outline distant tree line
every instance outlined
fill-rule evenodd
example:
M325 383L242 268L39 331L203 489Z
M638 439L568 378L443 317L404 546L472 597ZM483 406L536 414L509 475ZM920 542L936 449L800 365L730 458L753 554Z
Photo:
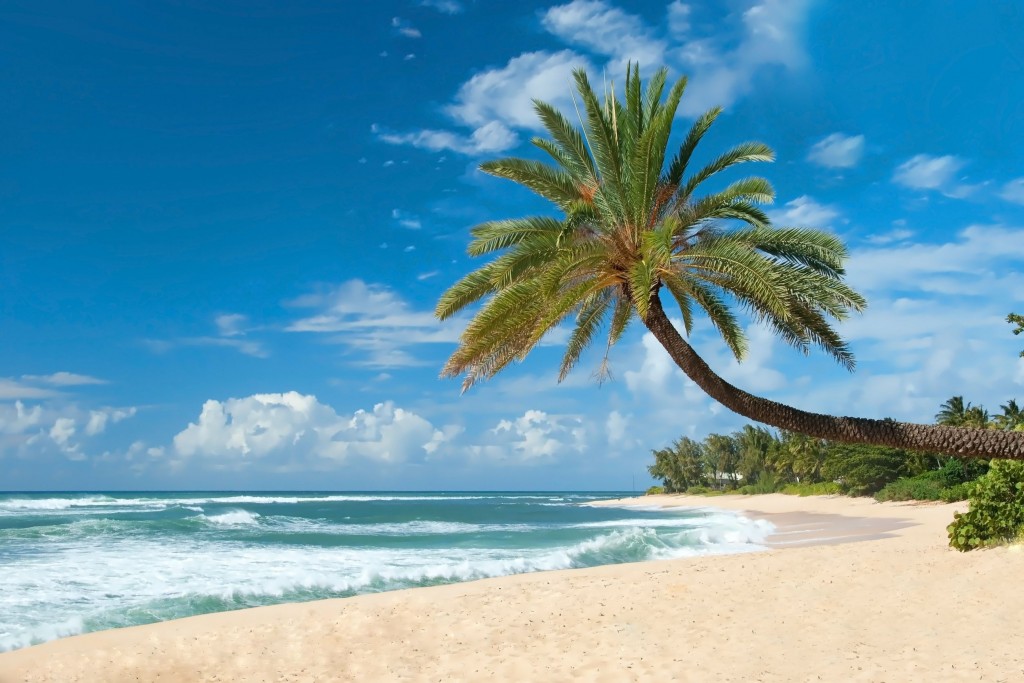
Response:
M700 493L718 490L735 490L742 493L765 493L788 489L792 492L818 493L839 492L855 495L873 495L889 487L894 498L964 499L967 493L964 484L977 478L988 470L988 462L867 445L838 443L786 431L777 432L760 426L747 425L731 434L711 434L701 441L682 436L667 447L653 451L654 463L647 468L651 476L661 481L664 491ZM992 416L984 407L965 402L962 396L954 396L944 403L935 417L936 424L1006 430L1024 431L1024 412L1014 399L1002 405L1000 414ZM910 480L893 487L888 486L901 480Z

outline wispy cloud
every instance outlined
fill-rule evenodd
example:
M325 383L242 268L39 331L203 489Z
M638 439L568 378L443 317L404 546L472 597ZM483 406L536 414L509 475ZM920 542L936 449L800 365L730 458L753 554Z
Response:
M518 136L503 124L497 121L493 121L478 128L468 135L442 130L432 130L428 129L405 133L379 133L379 139L389 144L398 145L407 145L432 151L448 150L471 156L503 152L518 144Z
M432 8L444 14L455 15L463 12L463 7L461 3L456 0L421 0L421 6Z
M964 198L975 192L984 183L973 185L958 181L957 174L968 162L953 155L935 156L924 154L917 154L898 166L894 173L893 180L898 184L913 189L937 191L947 196L955 198Z
M392 210L392 218L396 220L401 227L413 230L418 230L423 226L419 218L415 216L396 208Z
M0 400L30 399L47 398L57 396L59 392L51 388L40 387L6 378L0 378Z
M612 78L622 77L627 60L646 66L666 64L691 78L681 109L684 114L699 113L714 105L728 106L752 89L756 77L767 68L799 69L806 61L802 35L810 0L765 0L750 5L741 14L723 16L721 31L711 35L694 35L690 6L677 0L668 5L663 23L653 27L641 17L602 0L575 0L543 10L539 19L545 30L576 49L531 51L511 58L505 65L484 69L462 84L451 103L444 110L456 127L470 132L429 128L412 131L375 131L385 143L410 145L432 151L449 150L468 155L502 152L519 144L517 131L542 129L531 100L540 99L566 111L572 107L572 69L582 68L595 75L595 61L600 61Z
M1000 195L1001 198L1007 201L1020 204L1024 204L1024 176L1010 181L1003 185Z
M107 384L106 380L101 379L86 375L62 371L48 375L23 375L22 379L29 382L65 387L70 386L95 385Z
M233 349L245 355L260 358L267 358L270 354L262 342L246 338L247 333L252 332L247 315L231 313L217 315L214 319L214 324L217 329L217 336L209 335L168 339L147 339L142 342L154 353L166 353L181 347L215 347Z
M399 17L393 17L391 24L392 26L398 34L408 38L418 38L422 37L422 33L409 22Z
M575 0L567 4L552 7L543 14L541 20L544 28L567 43L583 47L594 53L611 57L617 64L616 73L624 68L627 61L638 63L643 67L663 64L667 45L640 17L627 13L600 0ZM678 30L679 9L673 12Z
M807 157L810 162L829 168L850 168L855 166L863 156L865 139L863 135L849 136L839 133L833 133L813 145Z
M692 35L668 51L667 60L679 71L690 75L690 82L680 108L685 115L696 115L715 105L728 107L753 90L755 79L768 68L780 68L793 72L800 70L808 62L804 47L804 33L811 0L764 0L750 6L740 14L740 26L733 26L733 17L723 17L721 32L703 36ZM739 34L739 40L732 44L726 38L731 31Z
M423 365L427 362L411 352L414 347L424 344L451 344L456 342L459 334L459 321L438 322L431 311L415 311L391 289L356 279L322 289L286 303L289 307L315 309L313 314L296 320L285 329L290 332L312 333L329 335L327 341L345 346L358 356L357 364L369 367L382 368Z
M782 209L769 211L768 214L774 224L784 226L824 228L830 226L835 219L839 217L839 211L832 207L820 204L806 194L786 203Z

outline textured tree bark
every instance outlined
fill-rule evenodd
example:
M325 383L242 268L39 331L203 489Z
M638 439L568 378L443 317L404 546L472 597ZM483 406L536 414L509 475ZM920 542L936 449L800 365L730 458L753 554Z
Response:
M711 397L734 412L750 419L779 428L839 442L868 444L966 457L1024 459L1024 433L991 429L961 428L900 422L889 419L882 420L834 416L809 412L750 394L732 385L715 373L684 339L666 316L658 296L654 294L644 323L684 373Z

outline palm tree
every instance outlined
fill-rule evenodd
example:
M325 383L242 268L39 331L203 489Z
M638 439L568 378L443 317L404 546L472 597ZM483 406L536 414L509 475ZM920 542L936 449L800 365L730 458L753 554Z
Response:
M762 427L757 427L747 424L740 431L734 432L732 436L738 447L740 461L738 466L746 484L758 482L766 475L773 474L769 472L769 454L776 440L773 434L768 430Z
M1015 399L1011 399L1007 403L1000 406L1003 414L995 416L994 421L998 428L1006 430L1015 430L1020 428L1024 423L1024 409L1016 403Z
M937 423L941 425L960 427L971 427L981 429L987 428L990 418L988 412L981 406L973 406L969 401L965 404L962 396L954 396L943 403L935 417Z
M698 310L707 315L737 359L743 359L748 341L728 302L729 298L800 351L815 345L850 370L855 365L851 350L830 324L864 308L864 299L842 281L847 250L837 237L819 229L774 227L759 205L772 201L775 193L767 180L755 176L739 180L720 190L699 195L698 187L737 164L773 160L772 150L758 141L740 144L691 173L690 162L696 147L722 110L716 107L697 118L671 160L667 151L671 128L687 81L680 79L665 95L667 71L658 71L643 89L637 67L627 69L624 102L615 95L614 86L599 100L583 70L574 72L584 120L579 129L552 106L536 100L535 108L551 138L532 141L555 161L554 165L515 157L483 163L482 171L521 184L553 203L562 217L540 216L487 222L471 229L470 256L496 255L493 260L462 278L441 296L435 314L443 320L486 298L463 332L458 347L444 367L442 376L464 376L463 389L504 369L512 360L522 360L550 330L571 318L573 326L558 377L564 378L602 328L607 330L606 350L619 341L630 322L638 318L686 375L714 399L740 415L773 426L826 439L975 456L1024 458L1024 436L1011 432L975 430L826 415L801 410L744 392L715 373L670 321L661 301L664 291L677 304L687 336Z
M827 442L821 439L808 436L800 433L783 432L783 446L788 453L788 457L790 468L799 482L806 483L815 483L821 480L821 471L828 454Z
M1013 331L1013 335L1018 335L1024 332L1024 316L1014 313L1010 313L1007 318L1007 322L1016 325L1015 329ZM1021 351L1019 355L1024 358L1024 351Z

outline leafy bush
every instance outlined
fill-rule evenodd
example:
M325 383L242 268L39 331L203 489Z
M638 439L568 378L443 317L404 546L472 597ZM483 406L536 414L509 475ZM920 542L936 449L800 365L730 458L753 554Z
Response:
M755 483L742 486L738 489L738 493L747 495L756 494L767 494L777 492L783 483L779 478L767 473L762 473Z
M823 473L826 479L840 482L844 492L854 496L871 495L906 473L905 468L910 459L910 453L902 450L862 444L836 444L830 453L823 468Z
M926 500L953 502L966 499L967 495L967 486L961 482L951 486L947 485L948 478L945 473L940 470L934 470L914 477L905 477L889 483L874 495L875 499L881 502L891 501Z
M806 496L819 495L832 495L841 493L841 488L836 482L820 482L811 484L803 484L795 483L784 486L779 492L788 495Z
M659 495L665 493L665 487L656 485L650 487L646 490L645 495Z
M987 474L967 486L969 490L970 507L967 512L954 514L954 520L947 528L951 546L961 551L965 551L1014 539L1024 530L1024 461L993 460Z
M726 495L726 493L735 493L735 491L725 492L727 491L713 489L705 486L693 486L686 489L685 493L686 495L717 496Z
M950 487L976 480L987 472L989 468L989 461L980 459L966 459L951 457L944 464L939 471L945 486Z

